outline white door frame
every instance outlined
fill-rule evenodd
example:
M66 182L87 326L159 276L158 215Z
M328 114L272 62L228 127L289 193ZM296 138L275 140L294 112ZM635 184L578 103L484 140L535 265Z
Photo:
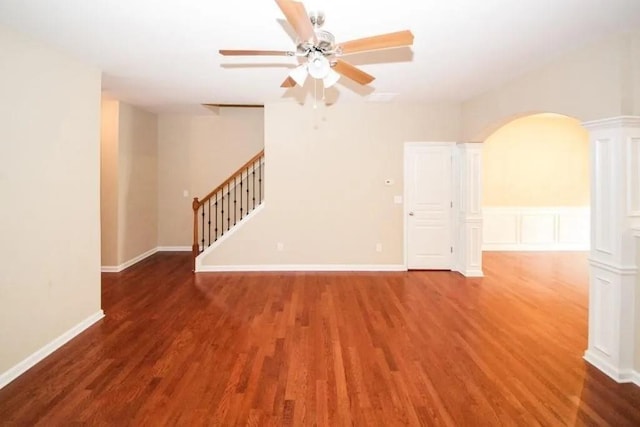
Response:
M408 271L408 215L409 211L408 202L408 184L407 149L414 147L449 147L451 151L451 158L453 159L454 152L456 147L456 142L448 142L442 141L440 142L405 142L403 150L403 232L403 252L404 266ZM458 264L455 245L456 243L456 232L457 222L454 213L454 209L450 209L450 216L451 231L450 235L451 245L454 249L451 259L451 271L456 271L455 269ZM455 164L452 160L450 181L452 192L452 200L455 200L455 195L457 190L454 186L455 181L454 177L458 172L454 170Z

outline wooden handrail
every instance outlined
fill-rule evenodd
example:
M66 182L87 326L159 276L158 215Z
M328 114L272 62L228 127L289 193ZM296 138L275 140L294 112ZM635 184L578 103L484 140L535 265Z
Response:
M196 203L199 203L198 208L213 197L217 192L221 190L224 186L228 184L242 171L254 163L259 159L264 156L264 150L262 150L248 161L240 167L233 173L227 179L208 194L201 200L197 198L194 199L194 210L196 210Z

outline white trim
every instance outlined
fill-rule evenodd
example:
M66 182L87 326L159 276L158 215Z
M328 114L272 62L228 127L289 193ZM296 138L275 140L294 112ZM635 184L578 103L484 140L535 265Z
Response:
M634 276L638 272L638 268L634 266L623 266L616 264L605 262L591 258L589 258L589 265L623 276Z
M456 209L458 234L457 243L454 247L454 254L457 259L457 270L462 274L469 277L483 277L482 264L483 225L484 221L481 203L482 177L482 144L476 143L460 143L456 145L457 157L457 193L454 199L454 208Z
M466 277L471 278L480 278L484 277L484 272L480 269L474 269L470 270L467 270L457 271L461 274Z
M193 249L192 248L191 246L159 246L156 248L157 252L166 252L170 251L179 252L189 252Z
M90 316L79 323L30 355L14 366L0 375L0 389L1 389L31 368L78 335L104 317L103 310L99 311Z
M634 370L631 375L631 382L635 384L636 386L640 387L640 371Z
M633 383L640 386L639 380L640 376L638 372L630 369L628 370L620 370L618 369L596 353L588 349L585 353L583 359L601 371L614 380L619 383Z
M108 273L118 273L147 258L154 254L158 251L157 247L149 250L129 260L124 263L117 266L101 266L101 272Z
M490 252L501 251L508 252L565 252L569 251L576 252L586 252L590 249L581 244L506 244L484 243L483 246L483 251Z
M401 264L378 264L380 265L346 264L343 265L337 264L267 264L265 265L212 265L200 266L199 272L249 272L262 271L266 272L281 271L307 271L311 272L316 271L384 271L390 272L407 271L406 266Z
M640 117L636 116L618 116L604 119L588 121L582 123L583 127L589 130L594 129L612 128L627 127L640 127Z
M488 251L588 251L590 247L590 207L537 207L497 206L483 208L484 217L483 226L483 250Z

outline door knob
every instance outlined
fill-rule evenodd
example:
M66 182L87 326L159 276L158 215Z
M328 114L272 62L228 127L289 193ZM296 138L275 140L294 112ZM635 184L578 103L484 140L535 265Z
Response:
M409 212L409 216L414 216L414 212Z

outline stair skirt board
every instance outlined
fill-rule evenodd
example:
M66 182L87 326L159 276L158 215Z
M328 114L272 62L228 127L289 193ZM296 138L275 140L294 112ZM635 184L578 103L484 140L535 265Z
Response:
M202 266L201 262L207 255L213 251L231 236L240 228L250 221L251 219L264 209L265 205L264 201L256 207L248 214L232 227L228 231L200 253L196 259L195 272L205 271L209 271L205 269L210 266Z

